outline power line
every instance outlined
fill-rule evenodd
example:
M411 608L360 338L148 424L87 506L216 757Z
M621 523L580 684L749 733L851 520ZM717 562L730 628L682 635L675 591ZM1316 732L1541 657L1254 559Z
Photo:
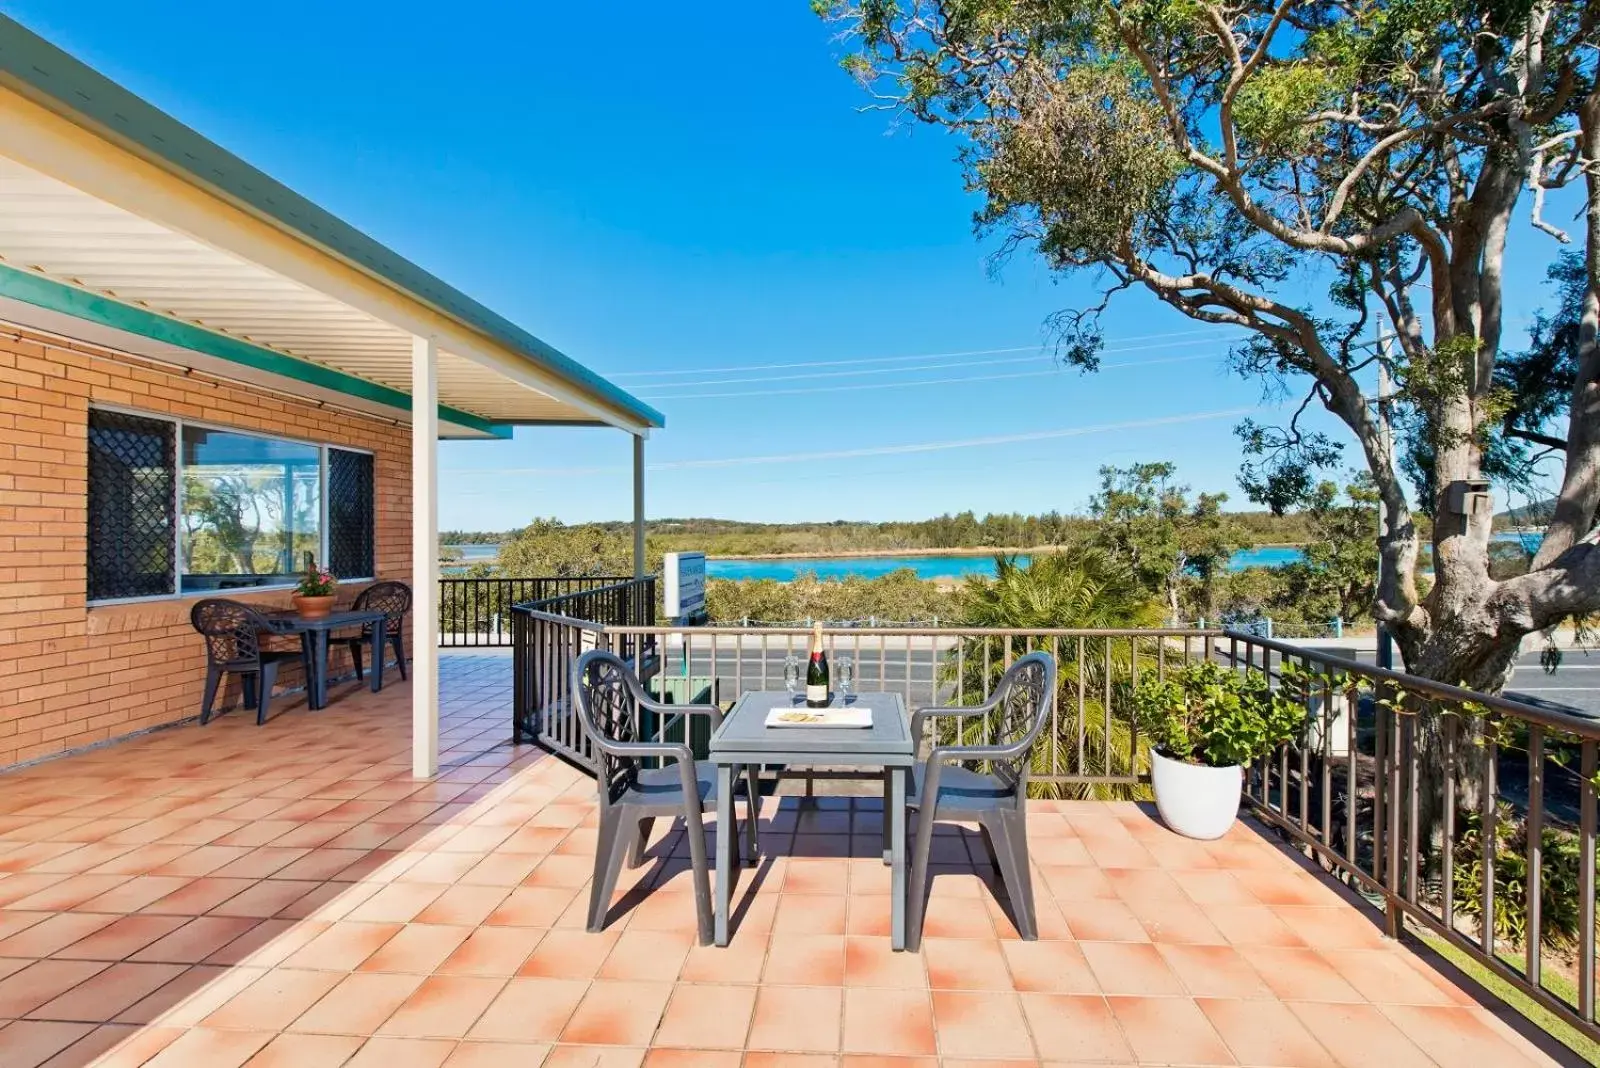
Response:
M877 456L941 452L1083 436L1205 421L1247 415L1259 410L1255 406L1150 418L1113 423L990 436L829 451L669 461L646 465L649 471L718 468L785 463L806 463ZM546 468L458 469L440 472L444 475L546 476L603 474L626 469L619 466L611 467L594 466L577 468Z
M655 378L735 372L796 369L803 368L849 366L865 364L892 363L1040 351L1041 345L1032 345L938 353L876 357L857 357L834 360L787 362L641 371L621 371L604 373L607 378ZM1123 348L1123 342L1155 340L1200 334L1213 335L1213 330L1190 330L1129 336L1118 340L1115 347L1106 352L1138 351L1138 348ZM656 383L664 387L669 383Z
M693 392L670 394L650 394L640 398L652 401L675 401L777 396L787 396L888 389L1059 376L1061 372L1058 367L1046 370L986 375L975 375L882 383L869 383L771 390L728 391L707 393ZM1216 358L1217 352L1203 354L1101 365L1103 370L1108 370L1210 360Z

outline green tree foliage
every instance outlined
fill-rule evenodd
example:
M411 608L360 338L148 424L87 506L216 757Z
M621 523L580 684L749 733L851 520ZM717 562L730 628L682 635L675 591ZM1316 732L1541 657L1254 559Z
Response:
M958 656L946 660L946 678L955 684L960 700L976 700L992 691L1011 659L1038 648L1051 653L1059 664L1055 736L1039 741L1033 758L1041 773L1054 766L1096 775L1133 775L1142 765L1139 755L1132 752L1131 724L1125 712L1134 654L1153 660L1151 641L1132 639L1039 639L1025 649L1023 639L988 637L964 640ZM968 577L957 592L961 624L972 627L1038 630L1061 629L1133 629L1159 626L1162 610L1127 566L1097 549L1082 548L1034 558L1026 568L1008 557L998 557L996 578ZM1126 792L1107 788L1085 788L1078 793L1106 795ZM966 724L966 732L981 732L982 723ZM1112 693L1111 716L1105 701L1108 684ZM971 742L978 739L973 733L958 735ZM1038 793L1062 793L1040 786Z
M1030 249L1059 271L1087 270L1107 282L1106 299L1057 317L1062 360L1086 371L1099 367L1101 313L1119 292L1139 290L1194 320L1248 333L1233 354L1234 369L1271 395L1303 398L1283 427L1247 422L1238 428L1250 459L1242 480L1252 498L1281 512L1315 495L1321 470L1342 463L1346 443L1304 425L1304 411L1317 404L1341 421L1358 446L1386 519L1378 548L1386 560L1373 609L1396 635L1410 669L1449 682L1499 689L1524 635L1600 606L1600 542L1592 535L1600 502L1600 188L1600 5L1539 0L1243 0L813 0L819 14L839 28L847 67L884 107L955 132L980 230L999 239L1002 256ZM1444 518L1451 485L1502 474L1529 430L1547 436L1564 422L1560 493L1541 548L1525 574L1504 579L1491 574L1487 508ZM1512 218L1525 189L1537 228L1569 241L1542 213L1547 189L1579 190L1584 205L1581 258L1564 267L1563 312L1537 325L1530 359L1503 359L1505 254L1513 241L1545 241ZM1400 387L1385 403L1424 489L1423 514L1442 517L1431 527L1433 580L1424 580L1421 525L1412 512L1405 470L1392 459L1370 390L1381 359ZM1395 328L1392 352L1374 354L1369 340L1380 316Z
M1298 605L1303 614L1319 621L1337 617L1352 622L1368 616L1376 588L1379 559L1377 545L1377 495L1369 479L1359 475L1342 489L1332 481L1322 481L1312 492L1305 509L1314 537L1304 548L1302 559L1279 568L1280 596L1286 603Z
M1181 601L1185 586L1195 579L1199 588L1198 606L1201 615L1214 615L1216 587L1235 551L1250 545L1249 534L1221 509L1227 494L1201 494L1191 500L1189 487L1174 483L1175 465L1168 462L1136 464L1125 468L1104 465L1100 470L1101 488L1089 507L1097 523L1088 543L1127 565L1145 589L1165 600L1171 621L1183 616Z
M622 523L567 526L554 519L537 519L500 546L498 572L509 577L562 577L631 576L634 572L632 528ZM659 573L662 552L647 541L647 569L653 573Z

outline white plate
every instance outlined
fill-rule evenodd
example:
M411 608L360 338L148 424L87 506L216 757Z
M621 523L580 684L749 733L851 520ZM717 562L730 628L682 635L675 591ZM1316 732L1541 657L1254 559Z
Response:
M871 709L867 707L831 707L814 709L802 706L782 706L771 708L766 717L765 726L777 728L869 728L872 723Z

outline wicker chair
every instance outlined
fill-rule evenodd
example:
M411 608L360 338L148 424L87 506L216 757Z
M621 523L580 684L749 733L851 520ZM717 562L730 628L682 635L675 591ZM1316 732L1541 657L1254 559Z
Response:
M301 663L308 680L312 675L305 649L283 650L262 647L262 635L274 631L273 622L253 607L236 601L209 598L198 601L191 610L191 624L204 637L208 663L200 720L203 725L211 718L215 698L223 675L230 672L241 676L245 706L256 705L258 725L265 722L271 694L281 664L294 661Z
M912 796L907 806L918 813L908 905L907 947L918 948L928 889L928 871L934 823L940 819L978 823L992 863L1005 885L1017 929L1023 940L1035 940L1037 933L1026 833L1027 782L1032 750L1043 729L1056 679L1056 662L1046 653L1032 653L1016 661L1006 672L985 704L969 707L917 709L911 720L912 739L920 748L923 725L930 718L952 716L978 718L990 740L989 744L935 746L926 762L914 766Z
M397 581L376 582L358 594L351 608L358 611L382 611L385 615L385 639L393 649L402 680L408 678L403 636L404 617L412 605L412 592L405 583ZM362 649L371 643L372 627L368 624L362 626L360 634L341 639L349 649L358 680L364 679Z

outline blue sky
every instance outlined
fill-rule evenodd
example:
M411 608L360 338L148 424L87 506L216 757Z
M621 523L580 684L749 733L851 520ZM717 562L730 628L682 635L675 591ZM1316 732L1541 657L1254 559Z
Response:
M1090 378L1055 368L1042 343L1049 313L1093 302L1093 279L1054 280L1024 256L994 275L969 223L976 202L963 193L950 137L859 110L864 96L837 67L837 49L804 0L676 5L617 0L600 22L581 4L288 1L270 6L39 0L4 0L4 10L149 100L664 411L669 425L649 441L648 513L770 520L919 518L946 512L1077 510L1088 501L1100 464L1171 459L1195 488L1234 491L1239 452L1230 428L1245 412L1263 416L1258 388L1222 373L1225 334L1199 326L1139 295L1126 295L1106 318L1109 368ZM625 517L631 508L628 438L614 431L519 430L513 442L444 445L441 526L501 530L543 515L570 521ZM1537 302L1548 242L1518 233L1509 275L1509 318L1521 320Z

